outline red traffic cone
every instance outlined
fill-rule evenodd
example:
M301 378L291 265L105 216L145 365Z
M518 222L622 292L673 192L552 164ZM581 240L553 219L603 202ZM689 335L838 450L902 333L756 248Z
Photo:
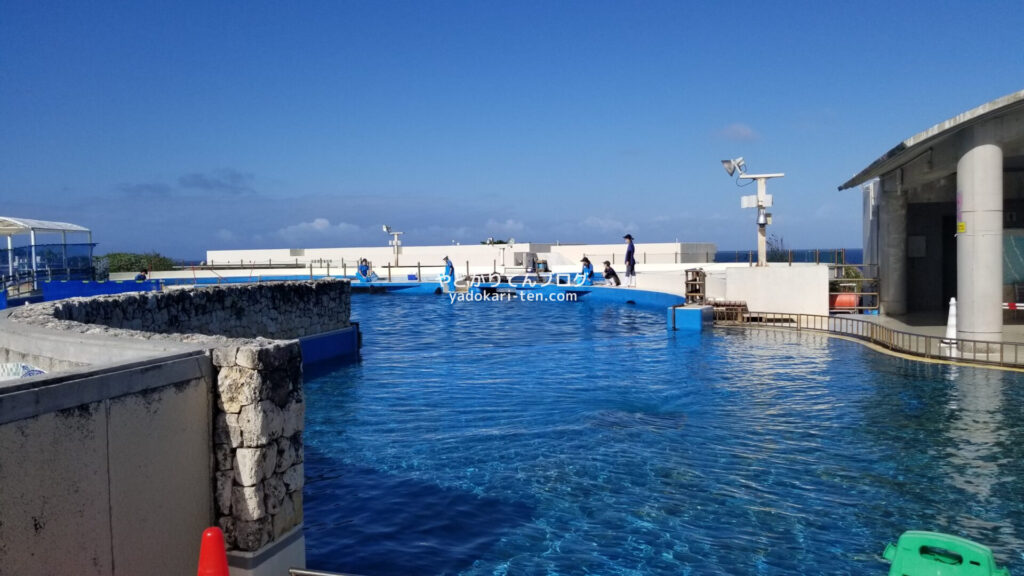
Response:
M202 537L197 576L229 576L224 537L222 531L216 527L211 527L205 530Z

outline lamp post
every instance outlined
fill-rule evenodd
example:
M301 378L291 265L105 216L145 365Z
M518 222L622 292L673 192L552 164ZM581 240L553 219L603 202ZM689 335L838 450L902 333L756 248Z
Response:
M401 253L401 245L402 245L400 237L403 233L403 232L392 231L391 227L387 225L383 225L382 228L385 233L389 234L393 237L389 242L389 246L393 246L394 250L395 261L394 265L399 267L399 256Z
M756 180L758 193L741 197L741 208L757 208L756 222L758 229L758 266L767 266L767 241L766 226L771 223L771 214L765 211L772 206L772 196L766 193L766 183L767 179L784 177L785 173L746 174L744 158L740 157L732 160L723 160L722 164L727 173L731 176L738 171L737 179Z

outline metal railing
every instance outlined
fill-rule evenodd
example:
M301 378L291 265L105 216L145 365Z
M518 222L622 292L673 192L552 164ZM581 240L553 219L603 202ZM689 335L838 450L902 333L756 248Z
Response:
M313 570L295 568L291 568L288 572L289 576L360 576L354 574L346 573L328 572Z
M726 321L718 321L718 325L758 326L799 331L811 331L861 340L892 351L931 360L942 360L992 366L1024 368L1024 343L983 341L929 336L896 330L871 321L842 316L831 316L761 312L746 312Z
M670 264L693 263L714 263L715 251L704 250L665 252L650 252L640 249L635 252L634 257L637 264ZM621 265L623 261L625 248L618 252L586 252L582 254L596 264L607 260L613 265Z
M830 312L854 312L875 311L879 310L880 298L880 292L879 269L878 265L854 264L829 264L830 272L830 279L829 304ZM848 300L852 295L854 304L850 304Z

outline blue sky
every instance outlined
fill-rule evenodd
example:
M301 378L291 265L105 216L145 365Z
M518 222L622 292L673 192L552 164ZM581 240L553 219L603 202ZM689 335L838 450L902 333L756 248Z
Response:
M382 223L403 231L406 244L475 243L488 237L544 242L618 242L627 230L642 241L716 242L721 250L755 248L754 212L740 209L740 197L755 188L737 188L720 167L719 160L744 155L750 172L786 172L768 185L775 198L773 232L793 248L860 247L861 193L835 188L900 141L961 112L1024 87L1024 51L1018 50L1023 20L1020 2L501 2L497 1L161 2L60 2L0 0L0 215L75 222L93 229L99 251L156 251L178 258L203 258L206 249L319 247L387 244Z

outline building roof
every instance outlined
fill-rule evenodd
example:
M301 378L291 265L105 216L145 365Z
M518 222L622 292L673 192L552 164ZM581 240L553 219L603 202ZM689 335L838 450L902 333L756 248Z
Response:
M31 231L44 232L90 232L89 229L75 224L31 219L6 217L0 215L0 236L10 236L30 233Z
M1024 89L962 113L936 125L905 140L891 149L855 176L838 187L839 190L849 189L891 172L922 154L929 148L949 139L960 130L980 122L1024 107Z

